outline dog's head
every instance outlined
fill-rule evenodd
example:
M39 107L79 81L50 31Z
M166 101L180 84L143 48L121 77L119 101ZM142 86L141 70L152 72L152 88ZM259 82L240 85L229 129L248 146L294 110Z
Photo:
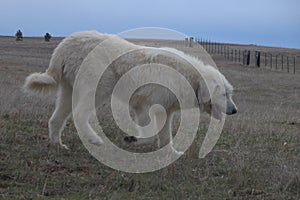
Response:
M233 87L232 86L226 79L222 74L221 76L220 74L218 82L214 79L209 79L205 81L203 80L200 81L199 86L196 91L197 100L201 110L211 114L213 118L220 120L222 116L222 113L229 115L233 115L233 114L237 113L237 108L232 98L233 91Z

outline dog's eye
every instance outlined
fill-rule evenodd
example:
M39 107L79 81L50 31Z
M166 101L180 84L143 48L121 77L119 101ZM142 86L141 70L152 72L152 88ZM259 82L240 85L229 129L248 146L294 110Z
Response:
M226 97L226 94L224 94L226 93L222 94L222 96Z

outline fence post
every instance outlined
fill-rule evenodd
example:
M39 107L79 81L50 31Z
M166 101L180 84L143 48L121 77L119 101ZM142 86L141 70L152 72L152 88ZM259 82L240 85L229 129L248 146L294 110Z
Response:
M270 67L272 70L272 63L273 59L271 58L273 58L271 53L270 56Z
M194 37L189 37L189 47L193 47L194 39Z
M260 67L260 52L259 51L255 51L255 59L256 57L255 61L257 61L255 63L257 67Z
M250 65L250 50L248 50L247 57L247 65Z
M243 65L246 65L246 52L248 51L244 50L243 53Z
M240 59L240 48L239 51L239 64L241 62Z
M249 65L250 63L250 50L246 51L248 50L244 50L243 55L243 64L245 65Z
M235 48L235 62L237 62L237 50Z
M220 44L221 52L220 50L220 55L223 56L223 51L222 53L223 48L223 44Z
M189 41L189 39L187 38L185 38L185 45L187 48Z

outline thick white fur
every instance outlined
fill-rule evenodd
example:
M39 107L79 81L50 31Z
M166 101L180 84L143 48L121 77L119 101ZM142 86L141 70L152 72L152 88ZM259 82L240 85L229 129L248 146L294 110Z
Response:
M64 128L65 122L72 111L72 96L73 86L77 72L85 57L99 44L112 36L94 31L87 31L73 34L62 41L54 51L50 61L49 67L45 73L35 73L28 76L23 87L29 91L40 93L50 92L59 88L55 111L49 121L49 135L52 142L68 148L61 142L61 133ZM205 109L209 112L211 99L208 91L213 91L219 83L217 79L221 77L225 86L227 101L227 108L219 108L221 112L229 114L228 108L232 110L236 108L231 98L232 87L226 79L218 70L213 67L204 65L202 62L177 50L169 48L146 48L146 49L138 50L133 55L129 55L115 61L109 68L107 73L108 77L104 81L104 90L99 92L100 98L96 100L98 105L109 97L115 84L122 75L132 68L132 64L156 62L170 66L185 76L192 86L198 96L199 104L208 107ZM168 115L166 123L160 133L157 141L160 147L171 141L172 130L171 129L172 118L177 109L173 106L176 99L172 96L164 96L166 90L155 85L149 85L136 91L136 95L132 100L132 109L135 114L134 120L138 123L145 124L148 119L148 109L153 102L159 102L166 110ZM84 123L86 135L90 143L97 144L102 144L101 138L93 131L88 123L88 118L86 118ZM130 46L133 48L139 49L140 46L133 44L119 38L110 41L113 43L117 43L119 48L124 48ZM191 64L198 67L202 74L208 82L204 83L203 78L191 67L187 67ZM154 118L159 124L161 121L161 113L154 113ZM180 59L174 55L179 54L185 59Z
M53 77L46 73L33 73L26 78L25 82L24 87L27 91L31 91L35 93L49 93L57 90L57 86L58 86L57 82L55 81Z

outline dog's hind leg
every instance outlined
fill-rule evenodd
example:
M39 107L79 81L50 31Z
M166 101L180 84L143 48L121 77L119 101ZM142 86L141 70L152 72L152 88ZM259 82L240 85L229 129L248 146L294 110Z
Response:
M57 144L67 149L69 148L61 142L61 134L64 128L66 122L72 110L72 87L67 84L61 84L60 89L57 100L56 101L56 105L55 110L51 117L49 121L49 135L51 143L56 145Z

